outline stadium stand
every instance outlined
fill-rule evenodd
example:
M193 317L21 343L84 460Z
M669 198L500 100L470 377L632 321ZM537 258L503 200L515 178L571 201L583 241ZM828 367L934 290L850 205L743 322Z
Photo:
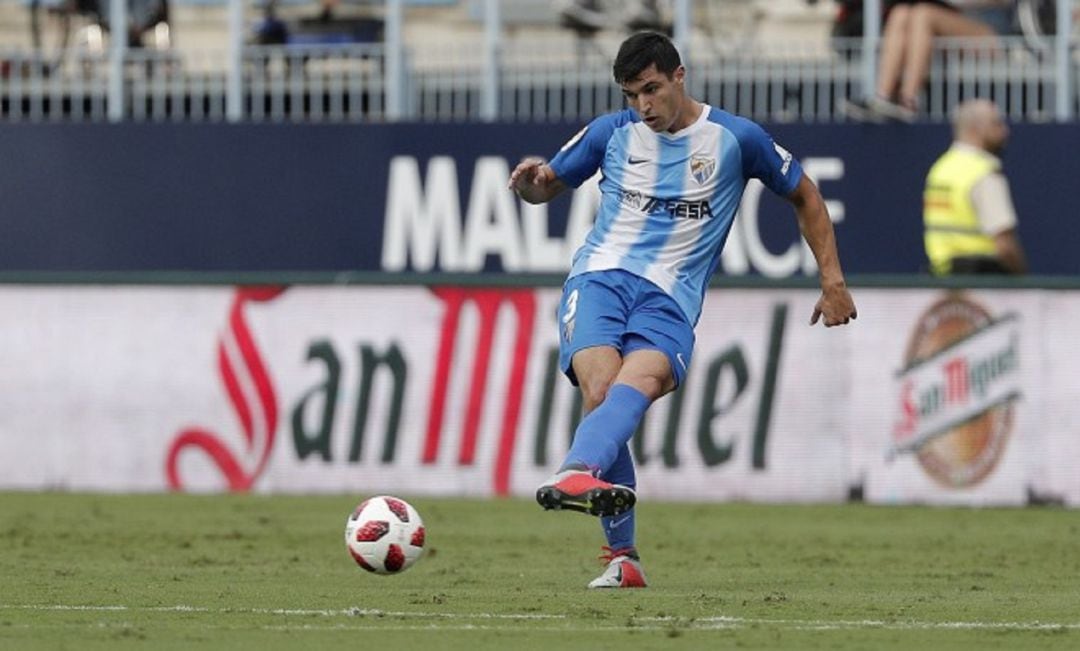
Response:
M401 59L383 39L384 3L374 0L345 0L334 5L332 21L319 21L319 2L280 0L270 7L252 2L245 9L241 109L227 107L230 57L228 6L221 0L173 0L170 10L171 33L166 50L146 48L126 52L123 114L130 119L222 120L230 115L256 121L376 121L401 118L425 120L574 120L621 105L621 96L610 82L609 61L624 32L616 27L585 38L560 25L555 3L516 0L498 2L501 32L496 42L485 40L483 0L406 0L401 33ZM831 39L830 32L837 5L826 0L695 0L688 40L695 95L759 120L815 122L843 121L838 102L861 91L861 39ZM105 117L110 69L104 37L87 30L93 19L82 15L73 20L64 53L35 51L28 0L0 0L0 117L7 119L97 120ZM1061 76L1053 57L1053 41L1010 35L994 47L973 48L961 41L942 42L936 52L922 119L941 122L958 100L978 94L1000 100L1010 119L1040 121L1052 118ZM289 34L285 45L254 45L270 11ZM1070 109L1077 103L1074 91L1066 104ZM671 19L672 3L661 4ZM53 11L48 29L56 29Z

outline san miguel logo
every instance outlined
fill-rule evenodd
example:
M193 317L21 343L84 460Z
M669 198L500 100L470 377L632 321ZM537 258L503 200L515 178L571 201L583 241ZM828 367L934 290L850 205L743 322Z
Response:
M887 457L911 453L930 477L947 488L963 488L977 485L992 472L1003 455L1014 422L1014 403L1020 396L1019 359L1019 318L1011 313L995 318L982 306L959 293L951 293L930 307L916 323L905 353L903 369L899 373L899 418L893 430L893 443Z
M183 429L171 443L166 458L166 477L170 490L182 490L184 485L179 462L180 454L188 449L202 451L218 467L232 491L244 491L250 489L265 467L273 447L278 421L278 400L270 376L247 323L244 308L248 303L271 301L285 290L279 287L238 288L228 315L227 328L219 338L217 348L217 363L221 382L241 426L244 447L240 450L227 444L227 438L200 426Z
M472 487L479 478L493 495L510 495L518 463L549 471L560 461L581 418L581 393L556 389L562 382L557 343L537 337L537 327L547 324L535 289L433 286L411 294L403 306L425 306L416 317L358 326L350 341L289 326L275 328L274 365L265 347L261 347L250 322L253 310L267 318L288 312L290 305L265 306L283 293L281 288L237 288L215 343L213 375L206 378L216 406L231 409L232 423L194 422L178 428L167 441L164 468L168 488L181 491L223 482L229 491L249 491L263 479L275 454L274 469L312 472L298 482L325 487L318 468L349 465L361 481L377 482L378 490L451 490L462 481L446 481L447 473L459 473ZM788 306L775 304L763 367L755 369L742 345L734 344L702 358L703 376L673 396L660 440L647 441L643 434L633 437L633 450L638 463L659 463L672 470L681 466L679 433L690 418L701 463L709 468L734 461L742 445L754 471L767 469L769 435ZM750 441L738 442L725 415L756 394L758 402ZM377 296L358 289L360 313L377 322L381 315L369 307Z
M501 400L502 408L492 466L492 486L496 494L508 495L515 446L518 436L536 313L536 300L533 290L434 287L430 291L445 306L427 407L427 424L420 462L432 466L451 446L442 446L444 435L450 428L461 432L455 462L461 468L478 464L484 411L487 400ZM341 387L342 358L327 339L310 343L307 360L326 365L326 378L303 394L292 410L292 417L279 418L282 407L262 352L257 346L245 313L250 304L271 301L284 292L282 288L239 288L228 311L227 325L217 341L216 358L220 383L240 426L240 436L202 426L186 427L176 434L167 451L165 467L168 488L182 491L188 486L183 475L182 455L202 453L217 469L231 491L249 491L266 469L280 427L290 428L298 460L314 455L329 463L333 456L331 440ZM395 463L409 361L395 342L381 352L368 342L360 346L360 379L348 463L360 462L371 413L388 412L380 463ZM458 396L451 379L454 364L470 364L470 380L463 390L465 403L461 422L451 422L449 402ZM510 350L498 350L495 344L501 311L508 305L516 318ZM464 311L474 309L478 316L476 347L458 351ZM381 369L393 378L387 405L376 405L374 385ZM509 374L503 386L492 386L493 367L509 363ZM313 410L317 424L310 432L305 423Z

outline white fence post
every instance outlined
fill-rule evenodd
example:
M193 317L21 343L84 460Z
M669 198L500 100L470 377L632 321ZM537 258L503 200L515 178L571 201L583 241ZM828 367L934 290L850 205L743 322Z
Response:
M403 34L403 0L385 0L384 36L386 118L390 121L398 121L404 117L405 109L405 72Z
M676 46L684 63L689 63L689 49L691 33L691 4L690 0L676 0L674 8L673 25L673 39Z
M243 117L243 80L242 76L243 66L242 54L243 52L244 0L229 0L228 11L229 45L229 53L227 74L226 101L226 119L230 122L239 122Z
M109 0L110 20L109 19L110 37L108 96L107 118L111 122L119 122L123 120L126 112L125 99L124 61L127 48L127 8L125 0Z
M500 68L499 56L501 33L501 17L499 11L499 0L486 0L484 6L484 78L481 97L480 118L486 122L492 122L497 119L499 110Z
M1071 61L1072 12L1073 6L1073 0L1057 0L1056 7L1056 23L1057 33L1055 39L1055 75L1056 79L1055 110L1056 117L1059 122L1065 122L1071 120L1073 103L1071 77L1072 68Z
M864 5L863 26L864 32L862 42L862 92L865 98L872 97L876 90L878 50L882 21L882 0L865 0Z

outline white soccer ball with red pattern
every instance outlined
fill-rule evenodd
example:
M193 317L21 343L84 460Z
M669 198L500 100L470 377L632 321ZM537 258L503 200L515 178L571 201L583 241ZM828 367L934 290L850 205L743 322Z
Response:
M359 504L347 520L345 531L345 541L348 551L359 566L368 571L379 574L393 574L402 572L414 564L422 556L425 539L425 529L418 512L404 500L391 496L377 496L368 499Z

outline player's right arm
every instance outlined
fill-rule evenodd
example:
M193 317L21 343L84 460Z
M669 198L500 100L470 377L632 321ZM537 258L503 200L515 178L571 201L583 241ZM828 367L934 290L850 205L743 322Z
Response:
M508 187L527 202L535 204L549 201L568 188L577 188L587 179L594 175L602 163L608 142L615 128L626 124L635 118L630 110L619 112L598 117L572 137L549 163L538 157L527 157L520 162L511 174Z
M546 203L556 197L568 187L561 181L544 159L537 157L527 157L516 166L510 176L508 187L524 200L529 203L534 204Z

